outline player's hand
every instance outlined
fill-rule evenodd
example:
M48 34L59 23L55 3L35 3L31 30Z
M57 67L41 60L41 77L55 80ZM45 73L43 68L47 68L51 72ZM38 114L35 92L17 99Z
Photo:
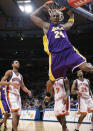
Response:
M32 91L28 90L28 95L31 96L31 92Z

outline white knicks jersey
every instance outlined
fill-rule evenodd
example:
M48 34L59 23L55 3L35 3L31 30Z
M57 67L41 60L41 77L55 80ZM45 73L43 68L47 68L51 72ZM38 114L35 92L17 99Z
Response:
M14 93L12 94L20 95L20 88L22 76L20 73L16 74L12 71L12 75L9 81L9 82L16 83L18 85L16 86L9 85L9 93Z
M66 93L64 85L64 79L60 79L56 81L55 82L53 86L55 95L54 94L55 101L57 101L65 97L66 95Z
M78 90L82 93L82 97L86 98L90 98L89 91L89 82L88 84L89 80L84 78L84 80L82 81L78 79L76 80L77 82L77 86Z

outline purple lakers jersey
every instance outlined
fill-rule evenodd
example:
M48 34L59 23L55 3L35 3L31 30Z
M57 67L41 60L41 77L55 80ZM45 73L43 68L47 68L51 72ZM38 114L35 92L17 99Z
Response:
M60 24L56 26L55 25L51 23L47 34L43 37L44 48L45 50L48 54L51 53L57 53L62 51L70 47L72 47L72 45L68 39L66 32L61 24Z
M6 100L7 94L7 90L8 90L7 86L2 86L1 84L0 89L0 94L1 100Z
M1 84L0 89L0 110L3 115L5 112L11 113L10 112L10 107L8 97L8 87L6 86L2 86Z

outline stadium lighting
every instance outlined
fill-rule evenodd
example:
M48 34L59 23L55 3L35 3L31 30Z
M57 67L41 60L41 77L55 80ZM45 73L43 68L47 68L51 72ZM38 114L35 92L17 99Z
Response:
M19 5L20 10L21 10L23 13L25 9L24 8L22 5Z
M26 5L25 8L25 12L27 13L31 13L32 11L32 6L30 5Z
M19 8L22 12L27 14L31 13L33 9L32 8L31 4L31 0L17 0L17 3Z

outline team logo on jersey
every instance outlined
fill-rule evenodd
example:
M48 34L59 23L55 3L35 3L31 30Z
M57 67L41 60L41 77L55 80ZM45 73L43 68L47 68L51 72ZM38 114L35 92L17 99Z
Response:
M18 78L14 78L13 77L12 82L16 82L20 83L22 81Z
M88 87L88 84L86 83L81 83L80 82L79 87L81 86L85 86Z
M52 86L57 87L58 86L63 88L65 86L61 83L56 83Z

